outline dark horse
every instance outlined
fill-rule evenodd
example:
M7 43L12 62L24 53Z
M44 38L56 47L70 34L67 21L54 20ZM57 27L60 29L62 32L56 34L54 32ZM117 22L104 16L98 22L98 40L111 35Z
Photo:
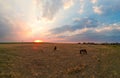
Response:
M87 53L86 49L81 49L80 52L80 54L87 54Z
M57 48L55 45L54 50L54 51L58 49Z

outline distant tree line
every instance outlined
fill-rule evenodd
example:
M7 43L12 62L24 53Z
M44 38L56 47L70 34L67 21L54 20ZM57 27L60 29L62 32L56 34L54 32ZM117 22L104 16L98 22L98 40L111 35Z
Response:
M77 44L81 44L94 45L99 45L97 44L104 45L120 45L120 43L119 42L113 43L106 43L108 42L104 43L100 43L90 42L86 42L80 43L80 42Z

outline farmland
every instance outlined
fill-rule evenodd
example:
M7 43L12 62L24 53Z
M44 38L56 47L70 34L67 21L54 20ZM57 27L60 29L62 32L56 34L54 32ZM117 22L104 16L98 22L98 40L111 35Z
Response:
M0 78L120 78L120 46L118 45L96 45L84 44L56 43L43 43L19 44L14 44L10 43L12 44L0 44ZM87 50L87 55L82 55L79 53L80 49L84 49L83 48ZM55 52L54 50L54 46L57 46L57 50Z

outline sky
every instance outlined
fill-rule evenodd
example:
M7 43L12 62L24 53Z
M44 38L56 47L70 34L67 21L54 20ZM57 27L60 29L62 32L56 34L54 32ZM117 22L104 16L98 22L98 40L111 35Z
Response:
M28 41L41 40L45 42L120 42L120 4L119 6L120 0L0 0L0 42L17 41Z

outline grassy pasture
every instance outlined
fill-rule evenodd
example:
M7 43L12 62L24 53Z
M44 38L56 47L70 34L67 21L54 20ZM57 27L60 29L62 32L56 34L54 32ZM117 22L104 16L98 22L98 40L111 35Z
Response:
M65 44L61 43L61 44L48 43L34 44L36 43L26 44L22 44L18 43L20 44L0 44L0 78L120 78L120 46L118 45L100 45L74 44ZM87 50L88 54L86 55L80 55L78 50L83 49L83 48ZM55 51L53 50L55 45L56 47L57 45L57 50Z

